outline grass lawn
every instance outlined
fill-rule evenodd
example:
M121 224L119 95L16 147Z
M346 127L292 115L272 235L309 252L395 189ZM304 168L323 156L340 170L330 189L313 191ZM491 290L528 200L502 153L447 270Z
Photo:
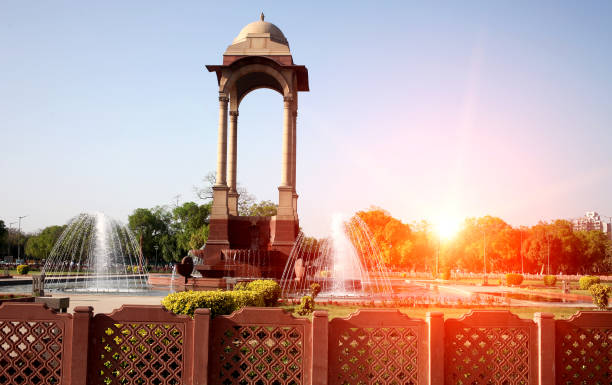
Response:
M522 318L532 319L535 312L546 312L553 313L556 319L566 319L580 310L595 310L594 308L574 307L483 307L476 310L508 310ZM457 318L470 311L470 308L431 307L427 308L421 307L417 308L409 307L399 308L399 311L411 317L425 319L427 312L431 312L438 311L444 313L444 318ZM346 317L358 309L356 306L324 305L316 305L316 310L324 310L328 311L328 316L330 320L338 317ZM294 316L301 317L295 313L296 306L282 306L282 308L293 313ZM368 309L386 309L384 308L365 308ZM311 319L311 316L306 317Z

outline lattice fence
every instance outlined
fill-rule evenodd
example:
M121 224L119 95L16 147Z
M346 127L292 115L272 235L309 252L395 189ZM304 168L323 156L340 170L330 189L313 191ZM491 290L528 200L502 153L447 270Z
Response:
M529 320L523 320L508 312L474 311L459 319L445 320L445 384L465 385L496 384L518 385L537 384L537 355L536 324Z
M310 334L310 323L306 320L293 318L279 309L244 308L230 316L217 317L212 322L210 337L210 351L209 380L211 384L221 384L225 385L236 384L242 385L255 384L295 385L308 383L308 365L310 361L310 354L307 344Z
M0 384L62 384L65 332L68 315L58 315L39 304L7 304L2 305L0 323Z
M556 325L555 359L556 375L556 383L560 385L608 385L612 384L612 324L610 315L602 312L580 312L568 320L557 320Z
M93 318L92 341L89 364L90 372L89 381L98 384L167 384L178 385L183 383L185 342L186 336L186 323L191 321L188 317L175 316L159 308L132 306L125 306L110 314L98 314Z
M328 378L328 384L412 384L426 383L426 327L424 321L411 319L395 310L383 311L361 310L347 319L334 319L329 323Z

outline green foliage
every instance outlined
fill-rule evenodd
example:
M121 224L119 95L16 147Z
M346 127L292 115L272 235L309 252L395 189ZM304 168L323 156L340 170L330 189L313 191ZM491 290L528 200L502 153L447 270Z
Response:
M311 296L303 296L301 299L300 305L297 307L296 312L300 315L307 315L311 314L314 310L315 305L314 300Z
M185 314L193 317L195 310L199 308L209 308L213 317L219 315L227 315L246 306L264 306L264 299L262 293L248 290L226 291L217 290L219 291L191 291L172 293L162 299L162 305L168 310L176 314Z
M508 286L513 285L519 285L523 282L524 278L522 274L518 274L508 273L510 274L506 274L505 279L506 277L506 283Z
M553 275L545 275L543 278L544 285L547 286L555 286L557 279L557 277Z
M322 289L320 284L318 283L313 283L310 285L311 295L313 299L315 299L321 291Z
M592 296L593 302L599 309L607 309L608 305L609 298L612 293L612 287L598 283L594 283L588 288Z
M264 217L275 216L277 213L277 206L274 202L264 200L258 203L255 203L250 206L246 215L251 216L266 216Z
M2 220L0 220L0 247L2 247L2 249L7 242L8 242L8 229L7 229L4 221Z
M579 286L581 290L587 290L589 289L591 285L600 283L600 278L596 276L584 276L579 279Z
M27 241L25 247L25 254L35 259L42 259L47 258L57 240L65 229L67 227L65 226L51 226L47 227L37 234L30 237Z
M269 307L276 306L279 297L281 292L281 288L277 282L273 280L255 280L247 283L243 282L237 284L234 288L234 290L242 290L253 291L262 294L265 306Z
M21 275L27 275L30 269L29 265L25 264L20 264L22 265L18 265L16 271L17 269L17 273Z

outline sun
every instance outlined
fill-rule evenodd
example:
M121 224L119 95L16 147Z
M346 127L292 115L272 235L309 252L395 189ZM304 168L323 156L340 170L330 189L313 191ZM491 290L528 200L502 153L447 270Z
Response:
M443 239L450 239L454 237L459 231L461 227L461 221L455 218L445 217L437 221L436 225L436 229L439 236Z

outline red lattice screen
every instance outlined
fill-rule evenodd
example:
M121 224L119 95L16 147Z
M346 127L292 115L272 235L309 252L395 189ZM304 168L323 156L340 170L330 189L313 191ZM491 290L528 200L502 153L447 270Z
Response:
M89 381L98 384L167 384L178 385L183 383L184 363L184 351L186 324L191 319L172 315L160 308L131 306L124 305L122 308L110 314L98 314L93 319L89 368Z
M0 384L62 384L65 331L66 322L70 316L66 315L58 315L40 304L26 304L6 303L1 307L0 330Z
M510 385L537 384L537 331L535 323L529 320L523 320L508 312L490 311L473 311L459 319L450 319L445 321L445 384L465 385L472 384L505 384Z
M395 310L382 311L361 310L345 319L334 319L329 323L328 378L328 384L413 384L426 383L426 329L425 321L411 319Z
M293 318L280 309L268 308L244 308L230 316L217 317L213 321L210 335L209 376L210 383L227 385L234 384L244 385L255 384L295 385L308 383L308 365L310 359L306 344L309 339L310 323L306 320Z
M603 312L579 312L568 320L557 320L556 325L555 351L556 383L560 385L608 385L612 384L612 314Z

